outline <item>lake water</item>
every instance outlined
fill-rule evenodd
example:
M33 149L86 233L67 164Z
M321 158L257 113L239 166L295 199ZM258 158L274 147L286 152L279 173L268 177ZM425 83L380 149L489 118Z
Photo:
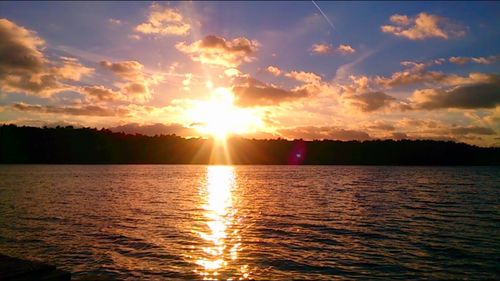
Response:
M34 165L0 166L0 253L18 257L40 259L72 272L75 279L91 276L98 276L121 280L229 280L286 280L381 279L499 279L500 235L500 167L374 167L352 166L237 166L115 165L62 166Z

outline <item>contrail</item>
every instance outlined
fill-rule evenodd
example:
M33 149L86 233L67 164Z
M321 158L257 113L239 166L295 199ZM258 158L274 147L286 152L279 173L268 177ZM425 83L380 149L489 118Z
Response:
M335 30L335 28L333 24L327 16L317 4L314 0L312 0L312 2L323 16L325 19L329 24L332 28L333 29Z

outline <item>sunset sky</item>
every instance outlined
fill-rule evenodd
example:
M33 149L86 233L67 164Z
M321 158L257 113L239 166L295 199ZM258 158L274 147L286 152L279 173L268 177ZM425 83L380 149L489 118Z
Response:
M0 2L0 122L22 125L48 126L63 125L86 126L151 134L172 133L183 136L206 136L217 131L257 138L285 138L357 140L392 138L454 140L483 146L500 145L500 2L403 2L366 3L307 1L296 2Z

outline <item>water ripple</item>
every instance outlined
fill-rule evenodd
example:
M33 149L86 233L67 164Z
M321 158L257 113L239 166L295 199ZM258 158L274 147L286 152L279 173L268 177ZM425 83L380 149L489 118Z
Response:
M351 280L355 279L386 280L458 279L479 280L499 280L498 261L500 254L500 169L496 167L374 167L339 166L328 167L256 166L227 167L142 165L138 166L27 166L0 166L0 252L18 257L40 259L73 272L75 279L126 280L239 280Z

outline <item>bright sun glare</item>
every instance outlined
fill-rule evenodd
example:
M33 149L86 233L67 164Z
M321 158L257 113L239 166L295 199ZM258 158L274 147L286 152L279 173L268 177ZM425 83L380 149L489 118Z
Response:
M234 95L229 89L221 87L214 90L209 101L198 102L190 112L191 119L197 124L199 124L198 129L203 133L212 135L215 139L224 140L229 134L239 134L246 133L254 127L258 126L260 123L260 119L250 111L234 106Z

